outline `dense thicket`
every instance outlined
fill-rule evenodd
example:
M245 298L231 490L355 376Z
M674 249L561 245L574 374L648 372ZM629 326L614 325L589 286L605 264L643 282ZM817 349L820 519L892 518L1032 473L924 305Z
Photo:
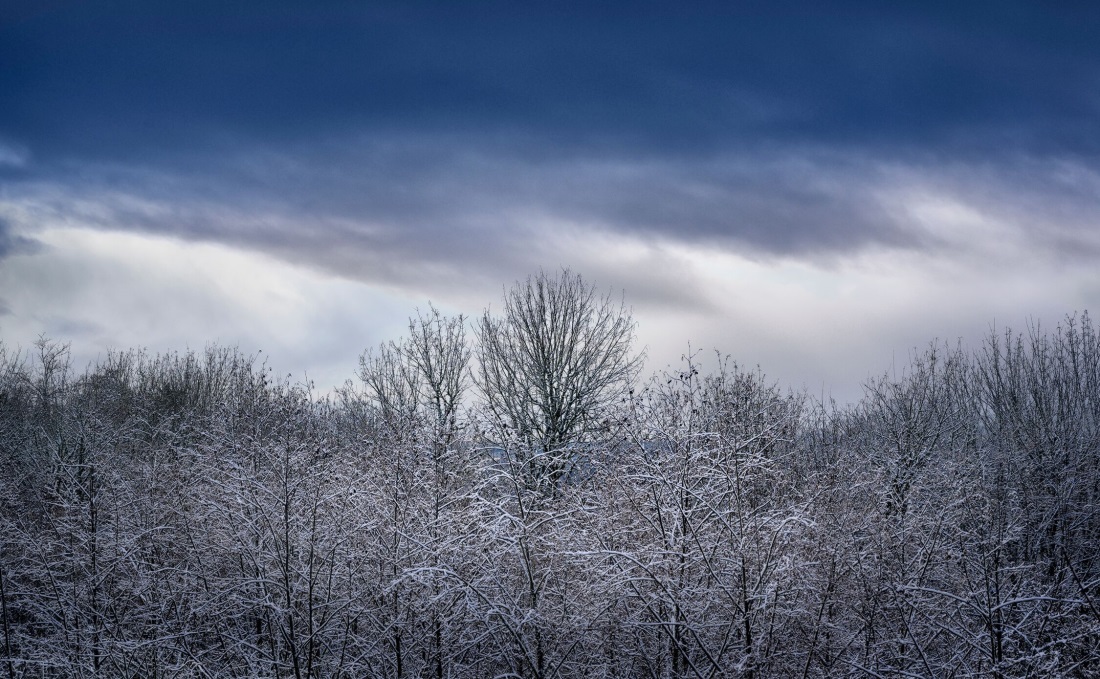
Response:
M586 417L594 424L567 449L570 466L551 490L530 482L531 441L494 426L472 395L458 408L470 354L461 325L433 312L414 320L409 339L364 356L360 382L327 399L272 375L261 362L230 349L157 356L123 351L77 373L62 346L44 341L30 354L0 348L0 676L223 677L941 677L1094 676L1100 663L1100 336L1087 317L1071 318L1051 333L995 334L974 350L933 345L899 373L868 382L862 402L839 410L784 391L728 360L702 372L693 355Z

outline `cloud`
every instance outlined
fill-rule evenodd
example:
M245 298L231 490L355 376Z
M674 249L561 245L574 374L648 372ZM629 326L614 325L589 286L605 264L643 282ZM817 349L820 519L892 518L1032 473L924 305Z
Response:
M640 323L639 339L658 368L691 347L726 351L745 364L759 364L780 383L830 391L847 401L858 396L860 379L885 369L934 337L978 341L992 320L1014 324L1032 316L1053 321L1096 300L1095 262L1098 174L1086 164L1024 157L997 165L888 160L821 152L755 158L719 158L699 168L672 161L630 165L624 160L531 164L509 156L466 155L440 145L447 162L418 167L402 149L353 156L380 163L359 177L345 175L355 163L347 157L327 165L303 155L269 153L238 157L207 174L170 174L130 167L75 171L64 183L39 180L6 187L2 209L7 231L30 234L43 245L37 261L13 256L0 261L0 285L12 313L5 317L5 334L30 341L42 331L91 347L146 346L166 349L216 340L263 348L283 364L335 385L350 375L359 350L403 333L406 315L429 299L450 311L474 314L499 303L501 289L541 267L571 266L603 290L622 291ZM662 187L696 187L742 176L754 180L762 204L781 214L789 187L805 187L827 197L855 223L836 218L833 227L850 235L808 235L801 241L740 231L735 218L725 230L632 222L617 209L630 197L657 205ZM701 200L682 209L719 219L736 204ZM607 193L611 208L595 198ZM758 177L743 168L762 167Z
M270 355L276 370L316 379L321 390L336 386L352 375L356 357L365 348L403 332L407 315L419 300L411 299L224 246L181 242L170 239L122 232L60 227L44 229L39 235L49 247L36 259L12 258L0 265L0 284L11 312L3 318L3 341L28 346L40 335L73 343L74 364L80 367L113 349L145 348L152 352L198 348L212 342Z
M5 287L7 322L59 329L85 277L103 290L128 290L159 270L129 265L145 251L123 236L180 246L196 267L205 246L243 258L227 268L300 272L318 294L364 290L414 306L427 298L473 314L499 298L500 288L538 269L569 265L605 289L626 289L628 303L665 333L653 346L680 346L684 335L794 365L849 360L809 346L807 323L863 361L874 342L905 347L912 318L932 329L961 327L961 314L986 319L977 289L997 315L1020 316L1095 299L1090 274L1100 250L1100 101L1095 9L1044 13L1025 3L888 10L844 2L821 7L778 2L753 11L718 3L671 11L652 4L517 7L501 2L472 10L435 2L319 3L57 3L0 23L0 63L20 63L0 76L0 276L18 270L39 289ZM219 304L177 282L165 284L196 328L215 336L250 303ZM291 315L287 323L358 333L333 316ZM55 278L35 274L23 253L54 262ZM71 327L71 332L106 342L111 325ZM231 287L235 274L203 269L201 280ZM156 305L134 302L133 315L157 314ZM844 333L867 326L866 338L846 341Z
M459 139L346 142L324 150L241 149L208 168L164 169L130 165L78 164L49 177L13 183L0 205L30 233L37 227L66 225L110 231L124 230L259 252L327 274L426 296L441 288L471 296L521 278L540 268L571 266L612 287L631 289L635 303L713 311L715 306L674 251L678 245L703 246L753 257L825 259L852 255L868 249L921 247L926 236L905 230L875 201L874 182L857 164L807 158L723 156L704 163L656 159L562 157L529 159L506 149L471 148Z
M1097 169L1069 159L1006 158L996 165L916 156L883 157L842 150L784 148L770 154L724 154L697 161L668 158L563 157L530 159L507 150L470 147L464 140L440 139L345 140L299 150L240 148L211 166L168 169L121 165L86 165L43 179L12 183L7 193L8 214L22 214L21 222L67 222L95 228L132 230L256 250L353 279L401 287L423 282L459 285L524 275L535 267L591 259L573 245L575 233L613 239L658 253L665 244L704 246L759 259L804 259L825 263L875 250L956 251L983 247L985 237L976 223L962 224L920 197L926 195L1016 227L1041 253L1078 258L1095 246L1092 225L1100 212Z
M41 251L43 245L37 240L15 233L10 221L0 214L0 260L13 256L35 254Z

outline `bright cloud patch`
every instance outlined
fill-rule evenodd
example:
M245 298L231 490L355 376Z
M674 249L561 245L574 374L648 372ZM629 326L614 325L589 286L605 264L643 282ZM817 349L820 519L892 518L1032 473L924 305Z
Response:
M364 285L295 266L258 254L211 244L195 244L137 234L63 227L46 229L36 235L43 247L38 254L12 257L0 263L0 288L6 291L7 314L0 319L4 342L27 347L40 335L72 343L75 360L79 363L104 355L108 348L144 347L151 351L199 348L211 342L238 346L247 353L261 350L272 356L274 368L313 378L322 389L335 385L352 376L359 351L403 331L403 315L411 309L412 301Z

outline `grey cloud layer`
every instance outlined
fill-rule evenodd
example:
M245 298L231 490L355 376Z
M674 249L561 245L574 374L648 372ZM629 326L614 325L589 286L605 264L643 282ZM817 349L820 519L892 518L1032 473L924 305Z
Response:
M574 249L585 238L617 238L650 251L649 273L661 265L662 247L678 245L711 248L757 259L790 258L826 263L874 250L928 251L982 246L965 233L943 233L907 211L908 192L950 199L1023 233L1038 253L1073 258L1094 251L1098 244L1094 225L1100 216L1099 175L1086 164L1020 158L995 166L912 158L890 161L833 151L791 149L771 155L718 155L699 160L552 156L533 162L502 147L492 153L447 139L376 142L350 140L301 150L240 149L221 157L218 164L165 170L124 165L75 165L50 177L9 185L6 202L19 208L24 233L32 233L35 221L70 222L98 228L133 230L258 250L353 279L400 287L430 287L435 284L478 286L524 275L537 267L570 263L615 268L615 252L588 253ZM32 247L31 239L0 230L0 254ZM666 302L692 305L690 284ZM616 281L631 273L619 265Z
M24 220L67 220L99 228L136 230L257 249L354 278L402 285L450 271L477 278L519 274L539 265L555 265L580 234L615 236L656 248L669 243L712 247L756 257L829 257L876 247L907 248L920 246L920 239L873 202L874 174L849 164L801 158L716 158L700 162L580 157L533 162L505 151L494 155L446 142L363 144L316 156L260 151L238 152L219 166L172 171L124 166L84 165L63 175L13 185L7 201L22 205Z

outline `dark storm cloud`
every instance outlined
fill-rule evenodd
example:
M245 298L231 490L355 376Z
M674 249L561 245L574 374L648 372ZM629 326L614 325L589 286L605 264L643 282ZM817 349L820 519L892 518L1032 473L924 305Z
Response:
M939 10L856 3L738 3L675 9L654 3L496 3L72 2L57 0L5 15L0 32L0 80L0 133L22 160L1 168L10 200L33 198L57 214L110 228L130 228L259 249L348 276L400 282L427 275L460 278L508 268L517 272L562 256L549 226L631 236L649 243L685 242L760 256L831 256L874 248L935 248L943 243L877 200L883 164L997 166L1017 158L1065 158L1086 170L1095 169L1100 148L1100 72L1094 31L1100 11L1043 12L1026 3L994 3ZM1016 179L1002 177L985 185L1015 189ZM1074 232L1060 234L1072 249Z
M696 5L675 10L655 3L591 4L440 3L140 2L53 2L14 15L0 28L3 62L17 65L0 75L0 125L35 149L110 157L185 150L199 137L210 143L219 133L283 141L342 126L387 130L483 131L513 130L568 149L599 147L641 151L690 150L763 139L839 139L869 143L993 144L1011 135L1037 148L1068 147L1093 154L1097 149L1096 50L1093 30L1100 11L1048 12L1027 3L968 4L959 9L898 9L858 3L781 3Z

